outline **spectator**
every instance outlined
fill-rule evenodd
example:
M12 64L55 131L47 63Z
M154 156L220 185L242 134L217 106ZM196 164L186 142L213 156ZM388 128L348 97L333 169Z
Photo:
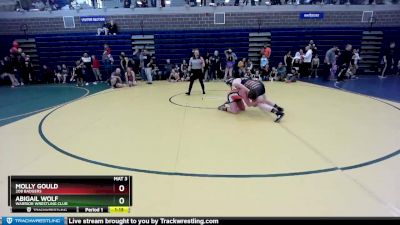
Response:
M58 3L57 5L56 0L49 0L49 6L51 10L58 10L59 8Z
M27 60L30 60L28 56L24 55L26 54L22 52L17 57L17 63L16 70L17 68L17 73L20 77L21 83L21 85L26 84L28 84L30 81L30 75L28 71L27 64Z
M104 44L104 50L103 54L111 54L111 49L108 44Z
M133 71L134 69L135 74L140 74L141 62L141 53L143 51L136 46L135 49L135 51L133 53L132 59L134 62L134 66Z
M394 69L395 61L396 60L395 57L397 53L396 49L396 45L395 42L391 42L389 46L389 48L385 49L382 61L383 63L383 67L382 72L380 78L386 78L386 73L390 75L394 73Z
M352 45L348 44L347 44L345 48L345 51L341 52L339 56L338 61L340 65L346 65L344 66L349 67L352 62L353 53L352 49Z
M233 74L233 70L235 66L235 61L237 60L237 56L236 55L232 50L233 49L227 49L229 50L225 50L226 62L225 71L224 80L226 80L230 78L232 78Z
M121 71L122 69L121 73L124 74L126 69L125 66L126 66L125 59L126 55L125 52L121 52L119 56L120 66Z
M246 67L245 65L246 69L246 71L249 70L251 74L253 70L253 64L251 60L252 59L248 59L246 63Z
M261 55L265 55L268 60L270 59L271 53L271 48L266 44L265 43L264 47L261 52Z
M23 73L25 65L24 53L23 53L21 48L18 48L16 53L15 54L11 54L10 57L11 64L14 70L13 74L14 74L16 78L19 82L22 87L26 81L23 79L27 77L23 77Z
M242 77L244 76L246 68L245 65L246 67L246 60L244 57L242 60L238 62L238 68L239 76Z
M209 79L212 80L218 79L218 74L220 70L221 72L221 64L219 54L220 53L216 50L215 50L213 55L209 58L210 69L209 74Z
M124 74L127 70L128 66L129 67L133 68L133 65L130 59L126 56L124 55L126 54L124 54L120 56L120 60L121 60L120 62L122 74Z
M127 71L125 73L125 78L126 82L129 87L136 86L137 82L136 84L135 74L131 67L127 67Z
M300 63L300 62L302 59L303 52L301 48L298 52L296 52L294 57L293 58L293 63L297 58L299 61L299 65Z
M259 70L257 70L256 69L255 74L251 74L251 78L254 80L258 80L262 81L263 79L262 75L261 75ZM265 80L267 79L266 77Z
M62 76L62 69L61 65L57 65L55 71L54 70L55 74L54 83L56 83L56 79L58 83L61 83L63 81Z
M359 55L359 49L353 49L352 64L354 65L353 68L352 72L354 76L355 75L358 68L358 63L361 59L361 57Z
M318 70L320 65L320 61L318 57L318 55L315 55L313 59L312 58L311 69L311 73L309 77L310 79L314 73L315 78L318 78Z
M269 63L268 58L267 59L266 55L262 55L260 62L260 68L262 69L266 67Z
M64 85L66 82L66 80L69 74L69 71L66 65L64 64L62 64L62 77Z
M111 75L113 68L112 69L114 61L114 60L112 56L109 52L112 52L111 51L106 51L108 50L104 51L102 56L102 60L104 67L104 71L107 78L108 80Z
M300 76L310 76L311 63L312 59L312 51L310 47L311 46L306 46L305 51L306 49L306 52L303 57L303 62L301 68L300 66L301 71L300 72Z
M151 3L152 7L157 7L157 0L151 0Z
M146 77L145 79L147 79L147 84L152 84L152 64L153 66L152 58L148 51L146 50L144 50L142 59L143 57L143 64Z
M115 24L113 20L110 20L110 22L108 28L108 33L112 35L117 35L118 33L118 28L116 24Z
M269 81L274 82L272 81L277 80L279 79L277 69L274 67L272 67L272 69L269 75Z
M282 62L279 62L277 69L277 73L278 77L277 75L279 81L283 81L286 76L287 71L285 66L284 66Z
M301 59L300 58L296 58L296 55L293 60L292 67L292 74L297 74L295 75L300 76L299 72L300 70L301 63Z
M204 80L206 81L209 81L209 69L210 65L209 61L210 55L207 51L206 56L204 59L205 61L204 74L204 78L205 76Z
M185 80L190 77L189 74L188 68L189 66L187 62L185 61L187 60L183 60L183 61L180 67L181 77Z
M139 59L139 63L140 73L142 80L146 80L147 79L146 76L144 63L145 47L142 48L144 49L140 49L138 53Z
M14 70L11 62L9 57L8 56L4 57L4 59L5 60L0 63L2 69L1 69L0 73L0 77L3 79L7 77L10 79L11 83L11 87L13 88L20 85L19 81L16 78L14 74Z
M138 3L138 7L147 8L148 6L148 0L140 0L139 5Z
M312 56L314 57L317 53L317 48L313 40L310 40L309 45L308 45L312 51Z
M166 63L164 66L163 75L163 79L166 78L168 78L168 81L169 79L171 76L171 75L173 68L173 66L170 61L170 59L168 59L167 58ZM179 74L179 71L178 72Z
M90 81L93 74L92 67L92 59L89 55L88 53L84 53L82 57L81 56L81 61L83 64L82 70L84 75L85 75L84 80L89 81ZM90 83L86 83L87 86Z
M89 53L84 53L82 57L81 56L81 61L87 68L91 68L92 64L92 58L87 54Z
M102 27L97 29L97 35L100 35L104 33L104 35L117 35L118 31L118 27L117 26L112 19L111 19L109 23L104 23Z
M271 70L269 66L269 64L265 64L267 65L259 70L261 70L260 74L262 79L263 80L265 81L269 79L269 76L271 72Z
M288 51L284 57L284 61L286 68L287 72L290 73L291 73L292 69L293 57L291 55L291 51Z
M161 80L161 73L157 65L156 64L156 60L155 56L152 56L150 62L151 72L153 79L154 81L154 79Z
M337 81L342 81L347 77L345 76L348 69L352 64L353 51L352 50L352 45L348 44L347 44L345 48L345 51L341 52L338 59L339 65L339 72L338 76Z
M42 69L44 70L42 71L43 77L43 81L46 83L52 83L50 82L54 81L54 71L46 65L43 65Z
M253 78L254 75L252 74L252 70L251 70L248 68L246 68L245 73L243 76L245 78Z
M354 50L353 48L353 54L352 61L353 61L352 63L355 67L356 71L358 68L358 63L361 59L360 54L359 55L360 50L355 48Z
M336 51L338 50L337 46L334 46L326 52L324 62L324 72L323 77L325 81L328 81L330 78L331 71L336 64Z
M179 82L181 78L180 77L179 65L176 64L174 68L172 69L168 79L169 82Z
M399 58L397 65L397 71L396 75L400 75L400 60Z
M124 0L124 8L130 8L131 6L131 0Z
M92 55L92 71L95 77L95 81L94 84L97 84L97 82L101 82L102 80L102 76L100 72L100 63L98 59L96 59L95 55Z
M92 6L93 8L97 8L97 0L91 0Z
M110 84L111 88L120 88L124 87L124 85L121 78L121 72L120 68L117 68L114 73L113 71L110 78Z
M36 80L34 75L34 71L33 66L30 60L30 58L28 55L25 59L25 66L23 68L23 76L27 83L35 82Z

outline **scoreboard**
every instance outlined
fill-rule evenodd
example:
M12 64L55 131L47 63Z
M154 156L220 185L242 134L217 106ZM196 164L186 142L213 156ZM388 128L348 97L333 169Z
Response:
M8 205L11 209L11 212L20 213L108 213L118 213L116 212L128 213L132 204L132 176L8 176Z

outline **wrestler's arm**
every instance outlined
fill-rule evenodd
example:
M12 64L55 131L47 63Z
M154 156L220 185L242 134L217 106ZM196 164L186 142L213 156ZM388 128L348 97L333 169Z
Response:
M239 90L244 90L247 94L250 91L247 87L242 84L241 85L240 79L235 79L232 83L232 88Z

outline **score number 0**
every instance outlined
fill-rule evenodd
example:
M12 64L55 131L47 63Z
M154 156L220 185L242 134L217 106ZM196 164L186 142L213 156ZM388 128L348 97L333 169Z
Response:
M120 192L124 192L125 190L125 186L123 185L119 185L118 189ZM125 202L125 198L124 197L120 197L119 200L119 204L123 205Z

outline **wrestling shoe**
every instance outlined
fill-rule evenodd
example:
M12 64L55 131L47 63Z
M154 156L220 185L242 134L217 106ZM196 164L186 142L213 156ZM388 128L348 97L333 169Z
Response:
M282 118L284 117L285 113L279 111L275 113L277 117L274 122L279 123Z
M283 108L279 106L274 107L280 112L284 112L284 108Z
M218 110L225 111L227 111L227 107L226 109L225 105L222 105L218 107Z

